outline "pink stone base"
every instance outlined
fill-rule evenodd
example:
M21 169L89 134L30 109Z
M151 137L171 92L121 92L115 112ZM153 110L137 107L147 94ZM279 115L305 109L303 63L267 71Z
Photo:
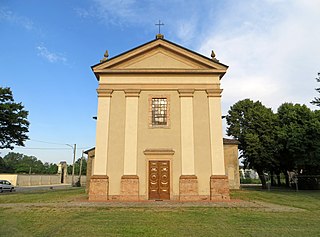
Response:
M108 199L108 198L109 179L107 175L95 175L90 178L89 201L107 201Z
M229 188L228 177L225 175L212 175L210 178L210 200L215 201L221 201L230 200L229 192Z
M192 201L199 200L198 187L198 181L196 176L194 175L181 175L179 181L179 200L182 201Z
M119 200L132 201L138 201L139 199L139 177L136 175L123 175L121 178L121 189L120 193Z

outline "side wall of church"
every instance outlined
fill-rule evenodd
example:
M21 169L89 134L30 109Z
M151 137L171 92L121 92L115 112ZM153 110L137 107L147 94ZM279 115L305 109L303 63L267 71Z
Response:
M224 144L224 157L225 165L226 175L228 175L229 183L229 188L232 189L239 189L240 187L240 180L239 169L238 150L238 144Z

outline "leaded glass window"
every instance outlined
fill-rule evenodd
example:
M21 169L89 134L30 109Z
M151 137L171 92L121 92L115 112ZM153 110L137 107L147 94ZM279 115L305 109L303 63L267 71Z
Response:
M167 98L152 98L152 125L156 125L154 126L161 125L167 125L167 113L168 105Z

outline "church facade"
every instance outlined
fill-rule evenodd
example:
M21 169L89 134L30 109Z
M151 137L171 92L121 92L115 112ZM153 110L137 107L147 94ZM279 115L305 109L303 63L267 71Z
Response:
M229 185L228 174L238 175L238 167L234 167L229 173L225 162L222 132L221 95L220 81L228 67L218 61L213 53L211 59L164 39L163 35L158 34L156 39L117 56L109 59L107 53L100 63L91 67L99 83L98 90L98 106L96 132L96 145L92 161L89 194L89 201L126 200L175 200L184 201L207 200L229 200ZM237 156L233 150L233 154L237 162Z

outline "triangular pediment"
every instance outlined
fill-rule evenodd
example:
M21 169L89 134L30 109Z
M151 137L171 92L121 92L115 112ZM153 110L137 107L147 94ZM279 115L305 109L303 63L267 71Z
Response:
M92 68L96 75L102 73L112 73L129 71L132 72L144 72L152 71L171 72L173 71L178 72L195 71L208 71L224 74L228 67L225 65L187 49L166 40L160 39L155 40L131 50L102 62L92 67Z
M127 61L119 65L117 65L113 68L134 69L195 69L204 68L203 65L199 65L194 62L191 61L173 54L165 50L161 49L156 49L141 56Z

